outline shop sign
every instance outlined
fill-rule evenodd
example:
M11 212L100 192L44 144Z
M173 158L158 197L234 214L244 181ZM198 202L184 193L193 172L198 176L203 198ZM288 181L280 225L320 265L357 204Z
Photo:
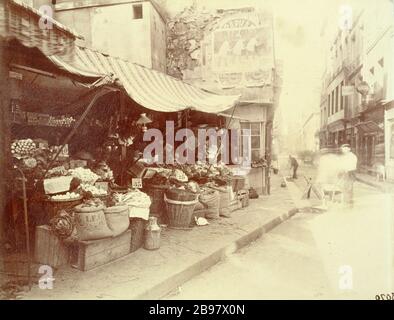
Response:
M141 189L142 187L142 179L140 178L132 178L132 188L135 189Z
M19 73L13 71L9 71L9 78L12 79L23 80L23 75Z
M364 96L367 95L370 89L370 88L367 82L366 81L362 81L357 87L358 88L356 88L358 92Z
M354 94L354 88L355 90L354 86L342 86L341 92L342 90L342 96L350 96Z

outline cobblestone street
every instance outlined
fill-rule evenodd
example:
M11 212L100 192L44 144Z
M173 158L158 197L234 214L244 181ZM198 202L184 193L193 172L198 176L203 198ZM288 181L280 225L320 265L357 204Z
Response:
M377 191L368 186L357 183L355 187L355 209L346 211L338 207L321 214L304 212L297 213L294 217L280 225L258 240L213 268L182 286L177 295L170 296L171 299L375 299L375 295L392 292L393 257L391 248L393 243L392 232L392 196ZM310 167L300 169L300 175L314 176L314 169ZM306 187L300 178L297 183L300 188Z

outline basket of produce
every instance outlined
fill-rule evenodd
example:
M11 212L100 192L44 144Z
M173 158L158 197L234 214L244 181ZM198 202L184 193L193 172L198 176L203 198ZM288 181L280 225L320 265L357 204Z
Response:
M15 140L11 145L11 152L13 156L19 159L19 158L28 157L32 155L36 149L36 145L32 139L23 139L19 140Z
M183 201L168 199L165 193L164 197L167 207L167 212L169 223L169 227L176 229L189 229L192 221L193 213L198 201L194 196L194 200L188 201Z
M83 202L83 198L80 194L73 192L67 192L66 194L54 195L46 199L45 202L46 211L48 215L47 220L43 222L47 223L54 217L62 210L69 211L74 210L72 209Z
M81 184L85 184L94 185L94 183L101 177L89 169L78 167L79 168L71 169L69 170L70 174L74 177L79 179L81 182Z
M113 236L113 232L109 227L105 215L104 211L105 207L100 201L96 200L91 200L86 202L75 207L75 221L78 239L83 241L90 240L94 240L101 239Z
M128 206L129 210L129 218L141 218L147 220L149 216L149 210L151 203L150 197L147 194L136 189L129 192L125 194L114 194L114 199L116 203L120 205L120 204Z
M120 186L116 184L111 182L109 186L110 190L115 193L123 193L123 194L128 192L128 187L126 186Z
M191 191L190 191L183 189L175 188L171 188L173 189L168 189L165 193L166 198L171 200L178 201L192 201L196 200L197 196L197 194Z

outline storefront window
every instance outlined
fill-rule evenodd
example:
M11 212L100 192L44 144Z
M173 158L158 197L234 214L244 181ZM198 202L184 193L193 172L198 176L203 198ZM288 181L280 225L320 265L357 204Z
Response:
M252 161L258 161L261 157L261 147L262 149L261 142L261 122L242 122L241 124L241 128L244 129L249 129L251 132L251 153ZM241 141L243 141L242 138Z

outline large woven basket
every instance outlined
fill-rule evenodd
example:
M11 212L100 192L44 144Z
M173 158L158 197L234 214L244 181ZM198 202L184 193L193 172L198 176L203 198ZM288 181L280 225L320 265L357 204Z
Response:
M173 188L175 189L168 189L165 193L166 198L171 200L178 201L193 201L197 198L197 194L186 190L181 189L177 189Z
M175 229L191 229L190 225L191 225L194 210L197 203L199 199L195 199L191 201L180 201L169 199L165 196L165 200L167 207L167 213L169 221L169 227Z
M75 199L65 200L56 200L48 199L44 201L46 214L45 221L41 222L44 224L48 224L50 220L58 214L61 210L72 211L72 209L83 202L83 200L82 196L80 197Z

